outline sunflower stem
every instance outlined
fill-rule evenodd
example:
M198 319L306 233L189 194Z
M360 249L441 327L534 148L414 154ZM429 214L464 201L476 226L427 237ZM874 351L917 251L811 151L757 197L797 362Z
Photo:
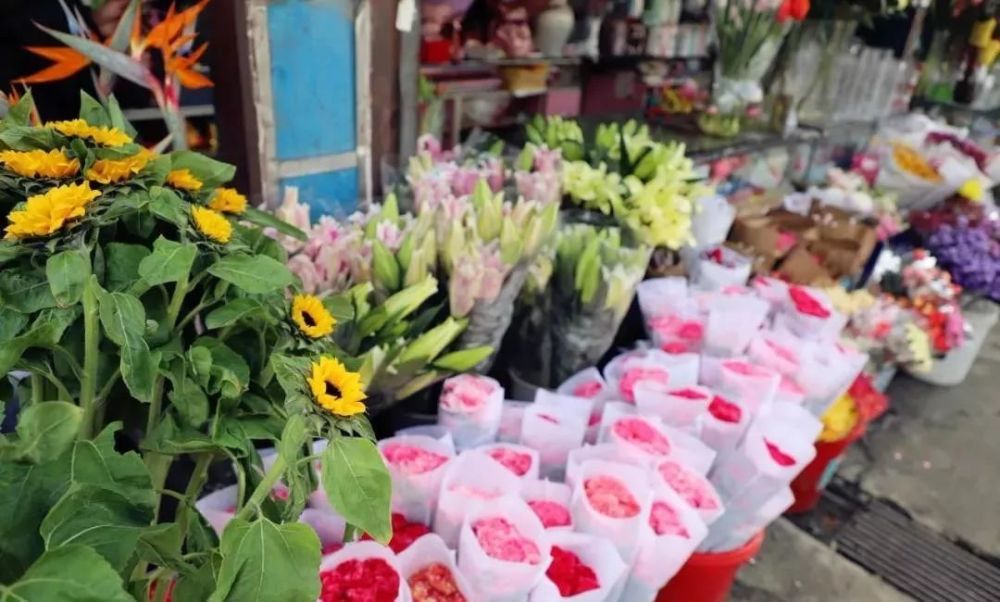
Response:
M93 436L94 420L99 353L100 333L98 319L97 276L91 275L84 289L82 299L84 331L84 362L81 383L80 401L83 412L79 434L81 440L89 439Z
M270 493L274 486L278 481L286 468L286 461L282 455L279 453L271 467L252 493L251 496L235 516L234 520L241 519L246 520L251 513L259 509L260 505L263 501Z

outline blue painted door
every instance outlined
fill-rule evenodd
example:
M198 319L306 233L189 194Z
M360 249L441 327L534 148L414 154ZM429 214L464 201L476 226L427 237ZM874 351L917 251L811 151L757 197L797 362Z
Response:
M264 152L273 156L269 157L272 178L279 189L289 185L300 187L300 198L313 206L313 218L322 213L345 215L356 209L359 193L359 173L357 129L354 3L350 0L257 0L265 2L270 81L271 125L265 120L261 127L274 129L267 133Z

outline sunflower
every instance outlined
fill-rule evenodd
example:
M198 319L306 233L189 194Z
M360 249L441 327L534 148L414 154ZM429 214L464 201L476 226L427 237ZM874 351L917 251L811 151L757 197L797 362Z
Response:
M245 212L247 204L247 198L234 189L230 188L219 188L209 204L210 208L220 212L234 214L241 214Z
M228 220L221 214L211 209L197 206L192 206L192 216L197 230L205 237L220 243L225 244L230 241L232 234L232 226Z
M20 239L50 235L59 230L69 221L83 216L87 204L100 195L101 191L91 190L88 181L84 183L55 187L42 194L29 197L22 209L13 211L8 215L9 224L6 229L6 239Z
M51 122L46 127L54 130L65 136L88 139L95 143L103 146L114 147L122 146L134 142L128 134L117 129L104 126L92 126L82 119L75 120Z
M358 373L348 371L344 365L337 359L324 356L312 364L311 373L307 380L316 403L336 415L347 417L364 412L366 408L362 401L366 398Z
M195 192L201 189L204 184L196 177L195 177L189 169L179 169L170 171L166 179L166 184L176 189Z
M149 162L151 155L148 151L141 151L133 156L118 160L109 160L103 159L95 161L85 175L87 179L103 184L109 184L118 183L129 179L143 170Z
M291 312L292 319L302 333L311 338L321 338L333 332L336 321L323 305L319 298L313 295L299 294L294 297Z
M33 150L21 152L10 150L0 152L0 162L10 171L24 177L34 178L38 177L47 178L66 178L75 176L81 170L79 161L66 155L64 151L55 149L50 151L38 150Z

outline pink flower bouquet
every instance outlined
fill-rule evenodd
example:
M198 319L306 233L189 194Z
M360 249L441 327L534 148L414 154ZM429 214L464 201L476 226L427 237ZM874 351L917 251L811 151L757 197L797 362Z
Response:
M572 530L572 517L570 513L570 506L572 491L569 485L545 480L535 480L522 483L520 495L535 513L546 529L565 530Z
M656 466L656 474L669 489L674 492L691 508L696 511L701 521L707 525L712 524L724 511L724 506L719 495L709 481L703 475L681 462L669 458Z
M408 585L402 577L395 555L390 549L372 541L360 541L347 544L340 550L323 558L320 568L321 593L319 598L320 602L338 602L342 600L370 600L374 602L409 602L410 596Z
M400 572L408 584L411 592L413 602L472 602L476 599L471 586L456 565L454 552L448 548L442 539L434 534L427 534L418 539L396 557Z
M696 512L685 503L678 494L665 485L654 486L649 521L642 528L643 532L637 555L626 582L622 599L637 602L654 602L659 591L681 568L707 534L707 528Z
M721 455L737 446L750 423L750 415L741 406L730 399L716 395L711 401L706 411L699 419L699 432L701 440Z
M563 531L550 533L553 560L546 572L546 578L532 592L529 602L602 602L611 598L616 586L628 570L614 546L605 539L578 533Z
M780 376L777 372L746 360L738 359L733 359L721 362L721 379L719 390L730 396L746 410L751 416L755 415L762 406L771 403L775 396L780 384Z
M434 517L433 530L452 548L458 544L459 533L467 515L474 509L507 493L519 491L520 480L499 463L484 454L467 452L460 455L451 462L442 481L437 510Z
M715 245L687 254L685 258L685 263L696 287L706 291L718 290L731 285L744 285L749 278L751 269L751 260L745 256L730 248L720 245Z
M752 296L716 294L707 303L708 317L706 322L704 348L706 353L717 356L730 357L742 355L767 318L770 307L766 301Z
M525 482L537 480L539 473L539 452L533 449L522 445L509 443L496 443L477 448L475 450L484 453L492 458L514 475Z
M640 468L626 464L594 460L588 460L581 465L572 500L573 521L578 532L606 538L613 543L626 564L631 564L637 551L643 526L648 520L652 494L647 472Z
M608 437L609 442L619 447L624 455L634 457L637 462L648 462L654 459L668 457L674 449L673 445L661 429L661 425L654 419L638 416L627 416L619 419L611 425Z
M683 429L693 427L697 418L706 411L713 395L709 389L697 385L670 389L665 392L656 387L648 387L643 383L639 383L635 390L636 405L640 414L658 417L665 424Z
M444 383L439 401L438 422L450 431L457 449L461 450L489 442L495 439L499 426L504 394L504 390L497 381L489 377L473 374L463 374L447 379Z
M428 524L432 522L433 512L437 505L437 498L448 463L454 455L454 451L449 444L426 436L398 436L378 442L378 446L388 468L392 483L392 510L404 515L408 520Z
M539 519L527 504L518 497L505 496L483 504L470 512L461 530L459 541L459 567L477 593L477 600L485 602L514 600L523 600L544 578L545 572L551 560L551 544Z

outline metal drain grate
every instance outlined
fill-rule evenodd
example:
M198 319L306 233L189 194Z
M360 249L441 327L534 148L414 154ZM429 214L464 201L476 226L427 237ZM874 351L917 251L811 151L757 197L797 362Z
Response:
M856 511L849 521L838 530L835 539L838 552L895 587L921 602L997 602L1000 598L1000 568L955 544L909 518L905 513L882 501L872 500L867 508Z

